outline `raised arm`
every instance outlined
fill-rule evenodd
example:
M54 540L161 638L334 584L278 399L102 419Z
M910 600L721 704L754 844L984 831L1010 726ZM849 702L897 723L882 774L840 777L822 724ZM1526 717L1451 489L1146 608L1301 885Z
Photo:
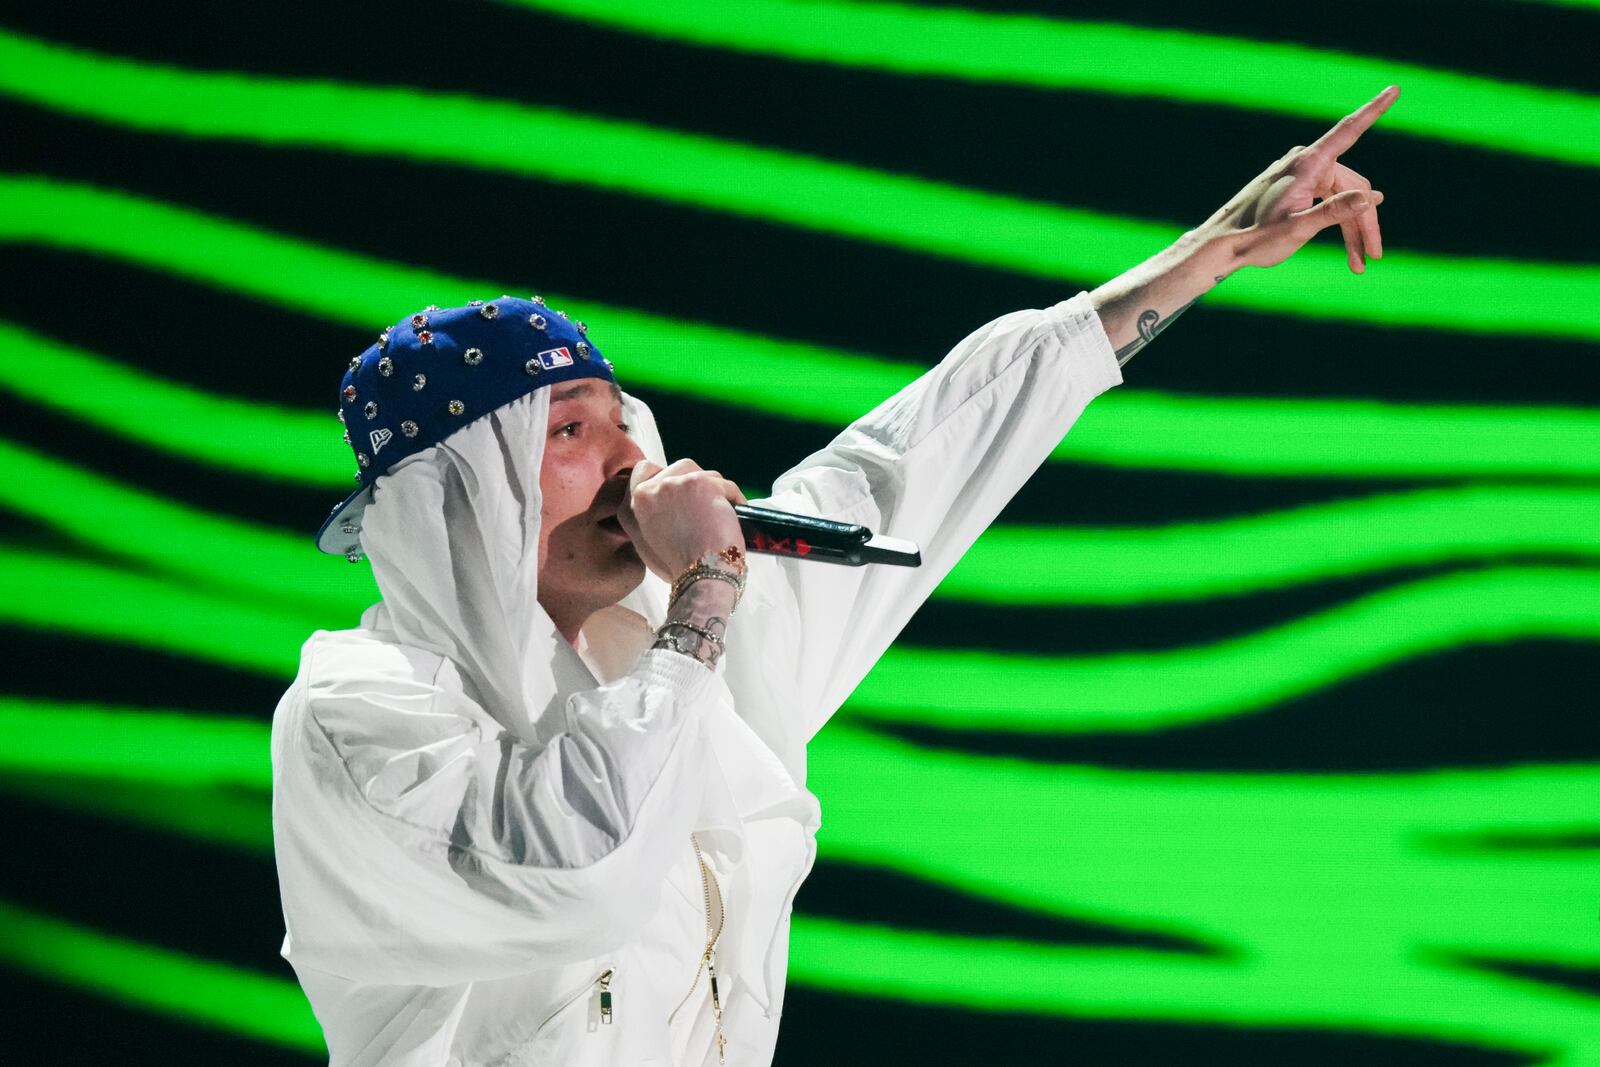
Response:
M1085 292L1050 308L1011 312L974 331L925 374L845 429L833 442L778 479L770 502L772 507L855 523L920 544L923 563L917 568L874 566L851 568L785 559L760 565L776 572L791 601L797 639L768 658L794 654L793 730L808 740L843 702L937 584L1059 442L1093 398L1122 381L1109 344Z
M1122 381L1120 367L1198 297L1242 266L1271 266L1285 260L1325 227L1340 225L1352 272L1362 273L1366 257L1383 254L1375 209L1383 195L1338 159L1399 95L1391 86L1309 146L1296 146L1267 168L1200 226L1179 238L1172 246L1103 285L1048 309L1010 313L976 331L922 377L847 428L834 442L779 479L771 506L859 523L920 543L925 564L916 570L870 567L855 571L786 560L778 565L797 615L796 728L807 739L830 717L941 579L1053 449L1095 396Z

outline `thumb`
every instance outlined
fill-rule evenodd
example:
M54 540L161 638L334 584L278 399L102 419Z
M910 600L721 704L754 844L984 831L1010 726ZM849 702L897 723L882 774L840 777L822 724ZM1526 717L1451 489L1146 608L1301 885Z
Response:
M646 459L641 459L632 468L629 478L629 496L643 482L653 478L665 468Z
M1308 236L1334 224L1352 220L1369 209L1382 194L1370 194L1362 190L1347 190L1291 216L1298 230Z

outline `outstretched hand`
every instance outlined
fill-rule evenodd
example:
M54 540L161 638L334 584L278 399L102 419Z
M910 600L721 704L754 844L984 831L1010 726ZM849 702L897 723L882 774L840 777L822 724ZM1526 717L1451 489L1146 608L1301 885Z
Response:
M1337 161L1399 96L1399 86L1391 86L1345 118L1310 146L1296 146L1252 181L1195 231L1197 237L1218 238L1232 251L1234 265L1271 266L1284 261L1320 231L1337 223L1341 228L1351 272L1363 273L1367 256L1381 258L1383 251L1376 207L1384 200L1368 179Z

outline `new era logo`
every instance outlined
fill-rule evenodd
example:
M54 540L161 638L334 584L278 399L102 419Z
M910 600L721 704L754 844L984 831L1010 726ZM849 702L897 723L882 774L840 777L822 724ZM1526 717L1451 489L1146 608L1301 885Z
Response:
M573 365L573 358L568 348L564 346L539 352L536 357L545 369L554 369Z
M382 428L370 432L370 438L373 454L376 455L381 449L393 436L392 431L386 428Z

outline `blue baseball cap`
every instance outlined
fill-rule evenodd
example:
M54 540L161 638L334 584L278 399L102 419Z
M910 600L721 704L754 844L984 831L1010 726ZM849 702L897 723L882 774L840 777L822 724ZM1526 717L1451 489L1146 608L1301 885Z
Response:
M360 516L372 499L373 482L400 461L442 441L478 418L537 389L577 379L600 378L615 383L612 363L588 340L586 325L548 307L540 296L523 299L506 296L490 302L474 300L462 307L443 309L433 305L380 332L377 342L351 361L341 383L338 412L358 467L354 477L361 487L333 509L315 536L319 550L360 561Z

